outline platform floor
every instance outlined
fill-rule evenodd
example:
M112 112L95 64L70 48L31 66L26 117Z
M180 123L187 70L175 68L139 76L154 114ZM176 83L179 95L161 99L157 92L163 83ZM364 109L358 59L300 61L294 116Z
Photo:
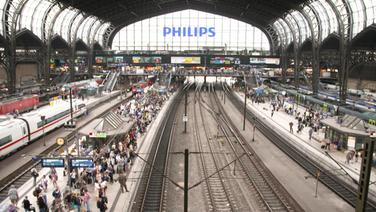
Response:
M354 211L354 208L343 200L337 195L321 183L318 184L318 194L316 198L315 196L316 180L311 178L305 179L305 177L309 176L309 173L304 170L294 161L271 142L261 133L256 130L255 135L255 141L252 143L253 129L253 124L247 121L246 122L246 129L244 132L242 128L243 120L243 114L238 112L234 105L227 98L223 104L223 100L221 101L225 109L232 119L234 123L238 123L237 127L245 138L249 138L249 143L272 173L303 208L306 212L310 211L314 212L319 211L341 212Z
M137 159L134 164L130 169L127 184L128 190L131 192L121 193L121 192L119 183L115 182L113 184L109 183L106 194L108 201L107 207L109 211L129 211L136 194L138 182L142 174L142 170L145 165L141 160ZM139 147L136 152L140 155L148 156L149 148L153 140L158 127L162 120L174 96L171 96L164 104L157 116L148 127L146 132L137 142ZM17 206L22 210L22 201L26 195L33 206L37 208L36 199L32 194L33 190L33 180L29 179L24 185L17 189L20 199ZM58 185L61 191L68 189L66 183L68 179L63 176L63 169L56 169L58 174ZM97 211L95 193L93 184L87 186L88 190L92 194L90 204L91 211ZM49 186L46 192L48 205L50 206L53 200L52 193L54 189L50 180L48 178ZM48 168L44 168L39 172L38 183L44 175L48 176L50 169ZM1 205L9 204L10 200L8 198L0 204ZM128 129L126 131L132 126L133 122L127 123ZM111 103L115 105L115 100Z
M247 104L250 110L258 114L258 117L266 121L271 125L274 126L277 131L287 136L307 154L313 157L317 158L317 160L325 164L333 169L340 169L341 167L353 178L357 180L359 179L361 161L360 157L357 162L353 159L349 164L345 164L347 151L338 151L334 148L330 148L330 150L325 150L321 149L321 142L324 137L324 133L320 129L318 132L314 132L311 140L309 140L309 127L304 128L301 133L296 133L298 122L293 116L289 115L282 109L274 112L273 116L271 116L271 112L272 108L270 102L262 103L253 103L248 99ZM376 171L373 167L371 175L371 182L376 182ZM370 193L376 196L376 185L372 184L370 187ZM291 121L294 123L293 128L294 132L293 134L289 132L289 124ZM244 93L238 92L236 94L244 103ZM302 113L307 109L300 105L297 110ZM331 156L334 160L327 156L326 151ZM352 181L348 176L346 179L350 182Z

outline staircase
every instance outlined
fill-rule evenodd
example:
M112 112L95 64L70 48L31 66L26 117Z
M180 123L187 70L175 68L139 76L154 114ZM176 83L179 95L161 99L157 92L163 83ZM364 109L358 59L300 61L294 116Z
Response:
M103 126L104 130L111 130L119 128L124 122L124 121L121 117L121 116L111 111L104 117L104 124Z

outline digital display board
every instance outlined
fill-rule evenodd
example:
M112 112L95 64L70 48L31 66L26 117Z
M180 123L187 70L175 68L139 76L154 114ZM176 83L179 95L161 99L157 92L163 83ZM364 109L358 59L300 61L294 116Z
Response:
M201 57L171 57L171 64L201 64Z
M280 63L280 58L270 58L254 57L250 57L250 64L254 64L267 65L279 65Z
M69 161L71 162L71 167L74 168L87 168L94 167L94 164L93 159L89 158L73 158Z
M158 56L152 57L136 56L133 56L132 59L132 63L137 64L156 64L154 63L160 64L162 60L162 57Z
M217 56L215 57L210 58L210 64L225 65L241 64L240 63L240 58L234 57Z
M95 63L99 64L104 63L104 57L98 56L96 56L95 59Z
M64 158L43 158L42 157L41 162L42 167L64 167Z

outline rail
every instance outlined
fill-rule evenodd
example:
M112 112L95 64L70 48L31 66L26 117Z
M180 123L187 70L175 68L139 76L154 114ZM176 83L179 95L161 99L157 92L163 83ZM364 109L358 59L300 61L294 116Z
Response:
M295 146L290 143L271 128L268 124L263 121L259 119L248 109L247 110L246 117L248 121L256 125L256 128L267 138L275 145L284 152L292 159L314 177L319 170L321 174L319 180L325 185L353 207L356 207L357 195L357 189L346 182L343 181L340 177L333 174L321 164L320 164L306 156L304 153ZM233 92L226 86L226 94L238 110L242 112L244 108L243 104L240 99L236 98ZM368 199L366 211L376 211L376 203L374 200Z

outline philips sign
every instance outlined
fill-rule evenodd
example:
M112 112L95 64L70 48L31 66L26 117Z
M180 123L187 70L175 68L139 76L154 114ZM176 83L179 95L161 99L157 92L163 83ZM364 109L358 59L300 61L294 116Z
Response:
M165 37L171 35L174 37L201 37L203 36L214 37L216 33L214 27L164 27L163 30L163 36Z

